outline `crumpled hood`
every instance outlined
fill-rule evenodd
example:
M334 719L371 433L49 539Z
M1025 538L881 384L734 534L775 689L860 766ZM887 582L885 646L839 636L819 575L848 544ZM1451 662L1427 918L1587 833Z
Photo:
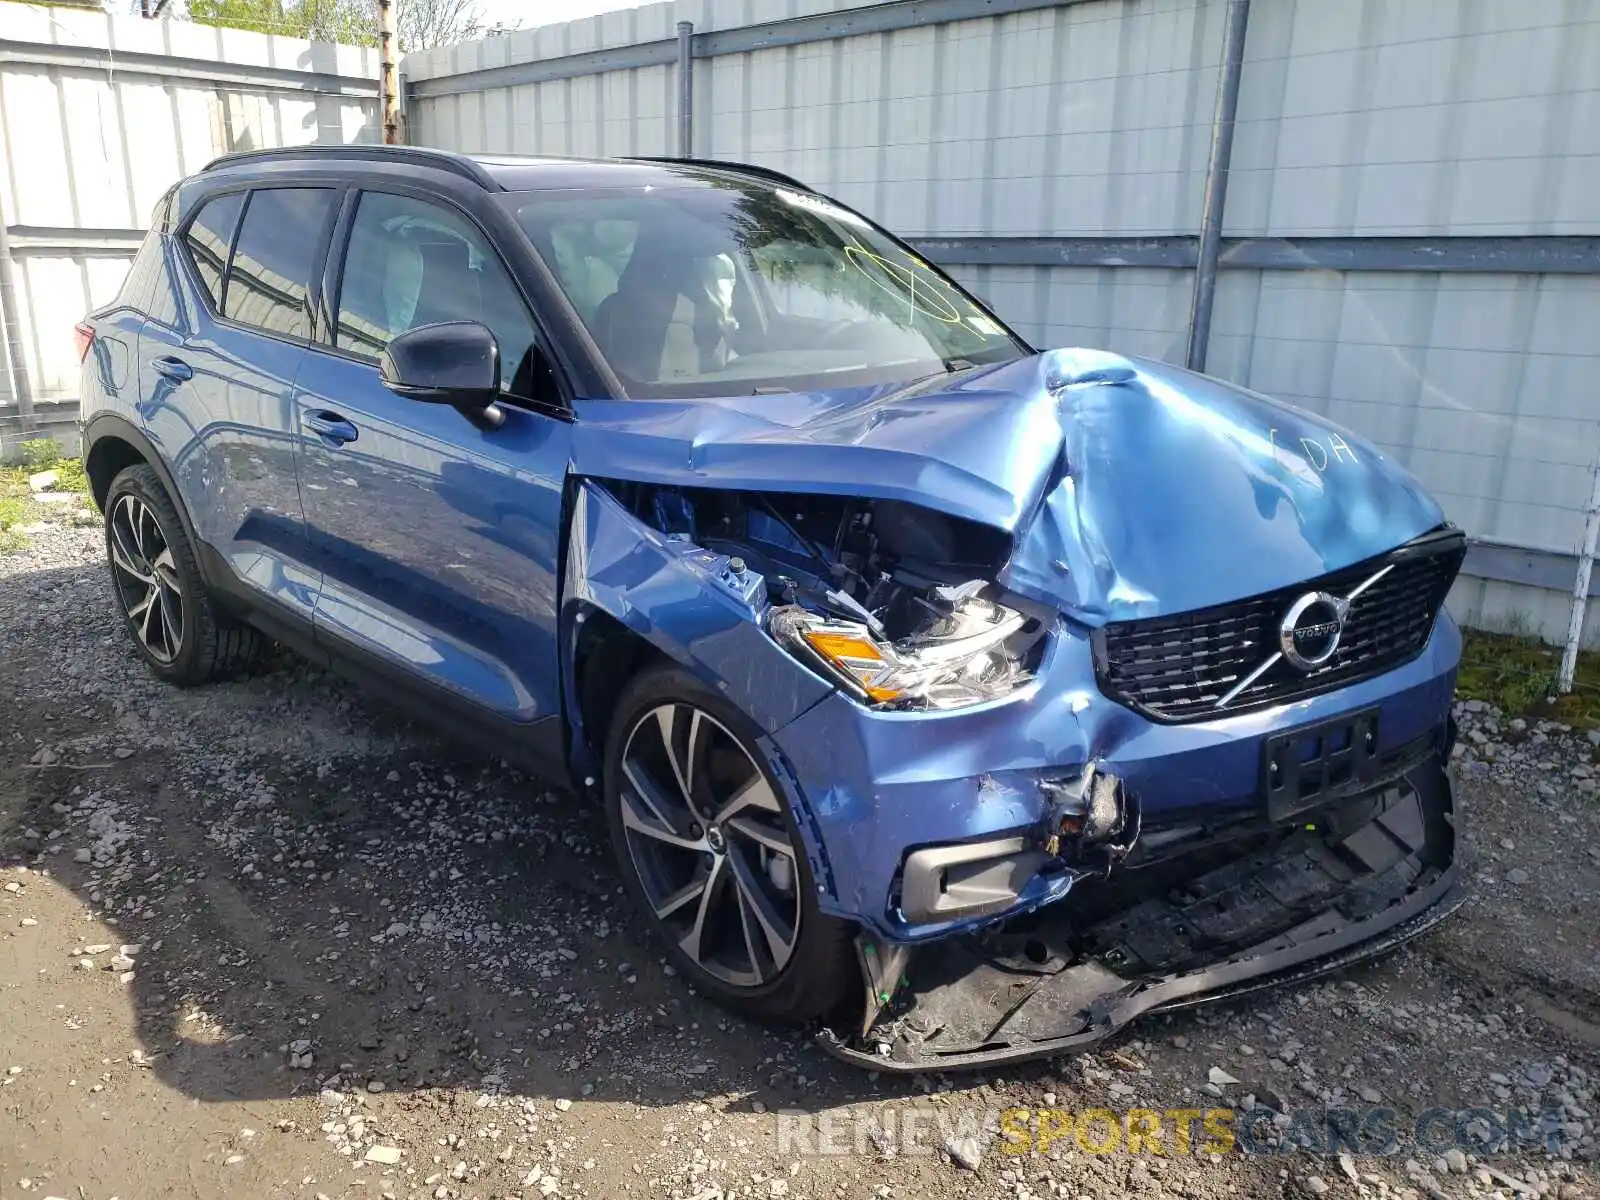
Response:
M1090 624L1191 610L1286 586L1379 554L1441 524L1443 514L1415 480L1361 438L1289 405L1167 364L1086 350L1057 350L1001 366L915 384L694 400L582 401L574 434L573 469L581 475L685 486L833 494L904 500L1003 529L1013 535L1013 552L999 582Z

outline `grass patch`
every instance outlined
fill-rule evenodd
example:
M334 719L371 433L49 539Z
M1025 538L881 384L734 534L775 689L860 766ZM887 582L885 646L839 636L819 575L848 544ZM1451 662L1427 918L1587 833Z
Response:
M39 438L20 442L16 448L16 458L20 466L32 472L43 470L54 465L62 458L58 444L52 438Z
M90 493L90 486L82 460L77 458L60 459L54 466L59 475L54 490L84 494Z
M19 549L26 544L26 540L19 527L26 521L27 507L24 500L10 495L0 494L0 553Z
M1579 654L1573 691L1561 696L1556 688L1562 651L1534 638L1467 630L1463 632L1463 651L1457 686L1458 695L1466 699L1477 699L1493 704L1507 716L1559 721L1580 729L1600 728L1600 652L1586 651Z
M70 517L75 508L68 504L39 504L27 482L29 476L43 470L55 470L59 475L53 491L78 493L88 497L89 485L81 460L74 458L61 458L54 442L46 438L19 445L19 465L0 467L0 553L19 550L28 543L21 527L39 520L60 522Z

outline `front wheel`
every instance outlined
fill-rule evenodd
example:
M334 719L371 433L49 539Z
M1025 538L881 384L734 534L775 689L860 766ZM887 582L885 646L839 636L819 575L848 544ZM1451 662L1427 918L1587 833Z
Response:
M849 925L819 911L809 866L787 804L757 743L759 734L750 719L681 668L663 665L644 672L625 688L608 739L604 772L607 815L619 864L634 895L679 970L702 991L730 1007L758 1016L800 1022L830 1014L855 990Z

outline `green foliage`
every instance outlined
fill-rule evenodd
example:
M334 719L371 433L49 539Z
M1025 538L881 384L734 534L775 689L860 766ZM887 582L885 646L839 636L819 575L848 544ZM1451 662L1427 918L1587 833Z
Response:
M1572 691L1562 696L1557 689L1561 651L1530 637L1464 630L1463 654L1456 688L1460 698L1484 700L1508 715L1558 721L1579 728L1600 727L1600 652L1580 653Z
M26 502L20 497L6 494L0 489L0 554L17 549L25 545L26 540L18 527L23 523L27 514Z
M22 465L34 471L43 470L57 463L61 456L57 443L52 438L39 438L19 443L17 447L17 458Z
M61 458L54 442L43 439L22 445L33 448L30 462L26 456L18 466L0 467L0 554L23 548L28 543L21 527L35 520L59 521L71 514L71 506L43 505L36 502L28 482L29 475L41 469L54 469L59 476L52 491L88 493L90 489L82 461L77 458ZM54 453L53 459L43 448L47 444Z
M374 0L189 0L188 17L200 23L315 40L366 46L378 45L378 11ZM476 0L404 0L397 12L398 45L403 52L459 42L489 34L509 31L503 27L486 28L481 19Z
M376 5L354 0L300 0L286 5L282 0L190 0L188 11L190 18L200 23L273 34L362 45L376 45Z
M86 493L90 491L89 481L82 460L78 458L61 459L55 466L59 476L54 490L63 492Z

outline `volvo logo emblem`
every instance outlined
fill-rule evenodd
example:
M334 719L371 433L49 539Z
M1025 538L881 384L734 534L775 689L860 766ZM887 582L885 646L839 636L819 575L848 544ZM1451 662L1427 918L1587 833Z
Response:
M1285 613L1279 625L1279 649L1288 662L1303 671L1310 671L1328 662L1336 654L1350 602L1325 592L1313 592L1300 596Z

